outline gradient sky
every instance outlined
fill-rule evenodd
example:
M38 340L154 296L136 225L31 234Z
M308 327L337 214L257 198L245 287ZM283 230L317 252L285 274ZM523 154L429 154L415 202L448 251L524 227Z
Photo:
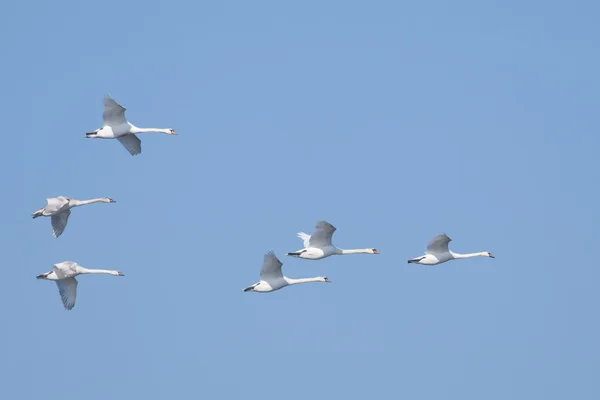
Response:
M5 210L2 238L5 283L0 294L3 315L0 399L353 399L510 399L599 399L599 266L593 251L597 238L599 182L600 4L592 1L367 1L221 1L8 2L1 7L3 144L0 149ZM142 134L143 154L132 158L117 141L84 139L84 133L102 126L102 97L107 92L127 109L127 118L138 127L172 127L180 135ZM382 255L354 255L309 262L284 256L302 247L297 231L310 232L320 218L337 226L333 242L341 248L376 247ZM65 259L89 268L120 269L126 277L80 276L76 308L64 312L55 284L34 279ZM267 294L241 292L258 280L264 252L275 250L288 277L328 276L333 284L306 284ZM49 197L61 195L78 198L113 197L117 204L96 204L74 210L63 236L52 238L49 218L30 219ZM491 251L497 259L478 258L429 267L407 264L405 260L422 254L430 237L446 231L456 252Z

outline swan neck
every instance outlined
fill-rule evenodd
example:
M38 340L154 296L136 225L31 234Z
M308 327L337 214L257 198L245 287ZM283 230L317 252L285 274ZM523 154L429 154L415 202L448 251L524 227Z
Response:
M289 285L300 284L304 283L315 282L319 281L319 278L299 278L297 279L285 277L285 279Z
M487 253L483 252L472 253L462 254L458 253L450 252L453 257L453 258L458 259L470 258L480 256L486 256L487 258Z
M100 202L104 202L104 199L102 198L95 198L97 199L81 200L72 200L71 202L71 206L74 207L90 204Z
M100 269L88 269L81 267L77 271L81 274L109 274L113 275L117 274L117 271Z
M154 128L145 128L131 127L130 130L131 133L146 133L150 132L163 133L170 133L170 129Z
M346 255L347 254L361 254L365 253L367 254L371 254L371 249L338 249L338 254Z

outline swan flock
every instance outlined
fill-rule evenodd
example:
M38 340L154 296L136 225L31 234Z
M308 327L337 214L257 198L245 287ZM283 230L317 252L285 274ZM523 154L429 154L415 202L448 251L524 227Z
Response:
M130 123L125 117L125 109L108 95L104 97L103 127L87 133L85 138L117 139L132 156L142 154L141 141L137 135L141 133L152 132L177 135L172 128L139 128ZM325 220L317 222L311 235L300 231L297 235L303 242L303 248L285 254L291 257L308 260L321 260L334 255L368 254L373 255L381 254L376 248L341 249L333 245L332 238L337 228ZM76 301L78 281L75 276L87 274L106 274L116 276L125 276L119 270L87 269L73 261L64 261L53 265L53 270L37 276L37 279L55 281L65 310L73 310ZM307 278L290 278L283 275L281 262L272 250L265 254L260 272L260 280L252 285L245 288L243 292L267 293L277 291L285 287L305 283L331 283L326 276ZM116 203L113 199L106 197L78 200L71 197L59 196L46 199L47 205L33 213L32 218L51 217L52 237L59 238L64 232L73 208L94 203ZM453 260L480 257L495 258L490 252L482 252L462 254L450 251L448 247L451 239L443 232L432 238L428 244L424 255L408 260L408 264L437 265Z

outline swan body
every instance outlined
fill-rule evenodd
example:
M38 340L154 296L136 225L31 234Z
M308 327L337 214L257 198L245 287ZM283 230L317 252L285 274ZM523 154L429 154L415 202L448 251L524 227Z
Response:
M426 252L423 256L417 257L408 261L408 263L415 263L425 265L437 265L451 260L469 258L480 256L495 258L490 252L482 252L463 254L455 253L449 250L448 246L451 240L444 232L431 239L427 246Z
M273 252L269 252L264 255L264 260L260 274L260 281L244 289L244 292L252 291L262 293L276 291L284 287L291 285L312 282L330 282L327 277L303 278L298 279L288 278L282 274L282 263Z
M99 202L108 203L115 203L115 200L107 197L84 200L79 200L69 197L60 196L52 198L48 198L46 206L36 211L32 216L34 219L42 216L51 217L51 222L53 235L56 239L61 235L66 227L71 212L71 208L80 206Z
M149 132L155 132L176 135L176 132L170 128L139 128L128 122L125 116L125 109L113 99L107 95L104 99L103 127L92 132L86 133L86 138L117 139L133 157L141 153L141 141L135 134Z
M53 270L44 274L39 275L35 278L45 280L51 280L56 282L65 310L71 310L75 305L77 293L77 288L78 282L75 277L82 274L108 274L116 276L125 276L122 272L115 270L89 269L84 268L75 262L69 261L64 261L53 266Z
M310 235L300 231L296 236L303 240L304 248L286 255L304 259L317 260L328 257L332 255L363 254L379 254L378 250L373 248L359 249L339 249L332 244L332 236L336 229L335 227L326 221L317 221L314 232Z

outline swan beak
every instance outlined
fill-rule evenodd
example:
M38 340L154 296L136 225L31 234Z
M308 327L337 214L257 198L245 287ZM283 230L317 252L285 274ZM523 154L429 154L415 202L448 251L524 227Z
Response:
M328 278L324 278L326 283L331 283L331 282Z
M493 256L490 252L489 255L490 258L495 258L495 256Z
M375 254L380 254L380 252L378 250L374 249L373 252Z
M177 135L176 131L172 129L170 130L170 134L175 135Z
M124 273L123 273L119 271L118 272L118 276L125 276Z
M110 198L108 199L110 203L115 203L117 202L113 199Z

